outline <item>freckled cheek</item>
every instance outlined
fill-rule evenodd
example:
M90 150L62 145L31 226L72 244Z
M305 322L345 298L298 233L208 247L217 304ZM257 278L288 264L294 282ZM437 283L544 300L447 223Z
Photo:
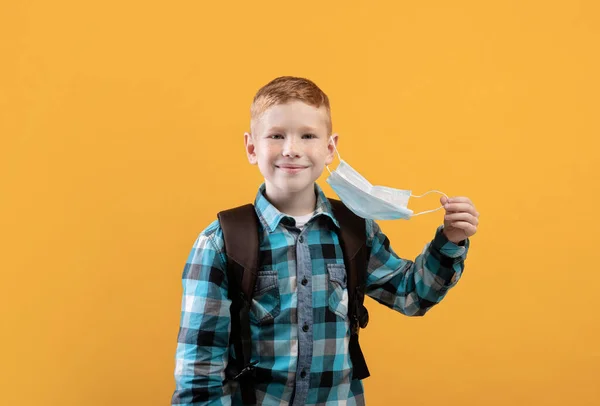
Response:
M263 149L263 156L265 161L270 165L274 165L278 160L281 155L281 151L280 149L275 147L270 147L272 148L267 148Z
M271 148L267 153L271 161L277 161L277 160L281 155L281 150L276 148Z
M308 155L310 156L313 161L318 162L323 162L327 159L327 155L326 151L320 150L321 149L317 150L314 150L310 151Z

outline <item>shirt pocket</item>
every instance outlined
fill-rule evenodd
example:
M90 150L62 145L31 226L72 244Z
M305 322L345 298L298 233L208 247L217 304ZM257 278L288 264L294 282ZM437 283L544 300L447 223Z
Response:
M328 278L328 305L330 310L337 315L343 318L347 318L348 310L348 297L347 282L346 269L344 264L327 264Z
M275 270L269 271L259 270L256 281L250 311L250 318L256 323L260 325L272 323L274 319L280 312L280 295L277 271Z

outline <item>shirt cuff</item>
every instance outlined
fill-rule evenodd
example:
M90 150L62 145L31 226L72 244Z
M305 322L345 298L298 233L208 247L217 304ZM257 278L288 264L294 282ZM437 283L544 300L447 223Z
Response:
M462 241L457 244L452 242L448 240L443 231L444 226L442 225L437 228L435 236L432 243L433 248L438 250L441 254L447 257L457 259L463 259L466 255L470 244L470 240L468 238Z

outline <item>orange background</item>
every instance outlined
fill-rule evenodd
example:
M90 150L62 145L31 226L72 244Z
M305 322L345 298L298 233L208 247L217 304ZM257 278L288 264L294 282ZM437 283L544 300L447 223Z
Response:
M247 164L242 138L249 125L249 105L256 90L278 75L299 75L313 79L331 97L334 131L339 132L341 156L374 183L422 192L432 189L471 197L481 214L480 232L473 238L464 278L440 305L423 318L410 319L368 300L372 322L361 336L372 377L365 381L367 405L600 405L600 272L598 268L599 129L599 7L596 1L396 2L318 1L291 2L114 1L3 1L0 7L0 303L2 326L0 349L0 405L165 405L174 389L174 356L180 311L182 270L195 238L222 209L251 201L262 179L256 167ZM432 237L444 214L438 212L406 221L381 222L397 253L412 259ZM439 196L431 195L408 204L415 211L437 208ZM330 196L336 197L325 182L327 171L318 182Z

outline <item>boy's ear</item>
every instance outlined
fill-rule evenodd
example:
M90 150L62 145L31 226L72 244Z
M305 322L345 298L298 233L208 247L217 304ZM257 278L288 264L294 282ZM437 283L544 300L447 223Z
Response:
M245 132L244 135L244 140L246 152L249 162L253 165L257 164L257 159L254 142L254 139L251 133Z
M333 161L335 157L337 144L338 142L338 134L334 132L328 140L327 149L328 151L325 163L326 165L330 165Z

